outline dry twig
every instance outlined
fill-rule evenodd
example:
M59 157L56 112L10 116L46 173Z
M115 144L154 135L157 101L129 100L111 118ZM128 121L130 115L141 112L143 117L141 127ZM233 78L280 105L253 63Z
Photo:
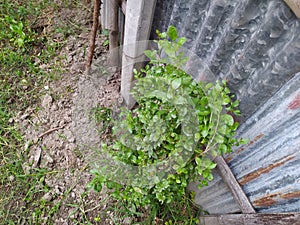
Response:
M94 0L94 4L93 19L93 24L90 37L89 44L89 49L87 57L86 66L86 73L89 74L93 57L95 46L95 42L99 21L98 19L100 14L100 10L101 0Z
M60 126L62 127L58 127L50 129L47 131L43 133L38 136L39 139L46 135L47 135L53 132L64 128L64 126Z

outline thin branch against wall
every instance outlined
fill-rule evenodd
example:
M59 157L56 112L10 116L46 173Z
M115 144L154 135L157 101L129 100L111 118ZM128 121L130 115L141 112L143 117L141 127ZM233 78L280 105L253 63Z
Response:
M93 24L90 36L89 45L89 49L87 57L86 66L86 73L89 75L92 62L95 46L95 42L97 31L99 24L99 19L101 4L101 0L94 0L94 4L93 19Z

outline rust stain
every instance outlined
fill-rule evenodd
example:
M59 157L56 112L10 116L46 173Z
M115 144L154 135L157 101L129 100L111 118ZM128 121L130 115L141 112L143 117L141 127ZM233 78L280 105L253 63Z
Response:
M292 155L272 164L267 167L263 168L261 168L253 172L248 174L245 176L239 181L241 185L243 185L247 183L252 180L256 179L258 177L262 174L267 173L273 169L282 165L288 161L294 158L296 156Z
M288 106L288 109L293 110L300 108L300 94L298 94Z
M240 153L246 149L248 147L252 145L260 139L265 136L262 132L261 134L258 135L252 140L247 144L246 145L239 148L232 154L230 156L226 157L225 161L227 162L231 161L234 157L236 155Z
M266 206L264 207L268 206L271 206L275 204L277 202L272 198L276 198L274 197L278 196L278 194L272 194L267 196L254 201L253 204L255 206L261 206L259 207Z
M225 160L227 163L231 161L233 158L233 156L229 156L225 158Z
M281 198L285 199L289 199L300 198L300 191L295 191L297 192L288 193L281 196Z
M275 204L279 201L283 199L286 199L284 200L299 198L300 196L300 191L296 191L296 192L287 193L285 194L281 193L277 193L271 194L261 198L254 201L253 200L253 205L255 206L264 207L271 206Z

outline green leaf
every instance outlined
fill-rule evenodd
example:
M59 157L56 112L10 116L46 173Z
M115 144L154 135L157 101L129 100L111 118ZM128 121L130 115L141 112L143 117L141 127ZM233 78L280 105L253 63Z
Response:
M227 145L223 143L219 145L219 150L224 153L226 153L228 148L227 149Z
M150 60L156 60L157 51L156 50L150 51L152 50L145 50L144 53Z
M181 84L182 80L181 78L176 78L178 79L174 79L172 82L172 88L176 90L177 89L178 89Z
M208 186L208 181L206 180L202 180L201 183L203 186Z
M199 141L201 137L200 133L196 133L195 136L195 140L198 141Z
M178 44L181 46L186 43L186 38L185 37L181 37L180 39L179 37Z
M225 114L221 116L222 121L224 121L226 125L231 126L233 126L234 122L234 120L232 116L227 114Z
M211 170L215 168L217 165L216 163L212 162L206 167Z
M207 136L209 133L207 129L203 130L202 129L201 133L204 138L207 137Z
M211 172L207 178L208 181L212 181L213 180L213 176Z
M197 158L196 156L195 161L197 165L201 165L202 163L202 159L198 157Z
M24 40L22 38L18 38L17 41L19 47L22 47L24 44Z
M237 100L232 103L232 107L234 107L235 108L239 106L240 101L238 100Z
M168 30L168 35L172 41L174 41L178 38L177 31L176 27L172 26L170 26Z

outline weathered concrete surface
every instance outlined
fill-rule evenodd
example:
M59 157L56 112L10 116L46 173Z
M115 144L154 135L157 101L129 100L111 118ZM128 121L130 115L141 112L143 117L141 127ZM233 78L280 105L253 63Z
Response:
M123 48L122 65L121 88L121 93L128 107L129 108L133 107L135 103L134 99L131 97L130 92L132 86L133 76L133 68L139 68L139 64L135 62L142 62L144 58L144 52L147 48L146 42L141 42L149 39L152 24L152 20L155 7L156 0L128 0L126 7L125 27L124 38L124 44Z

